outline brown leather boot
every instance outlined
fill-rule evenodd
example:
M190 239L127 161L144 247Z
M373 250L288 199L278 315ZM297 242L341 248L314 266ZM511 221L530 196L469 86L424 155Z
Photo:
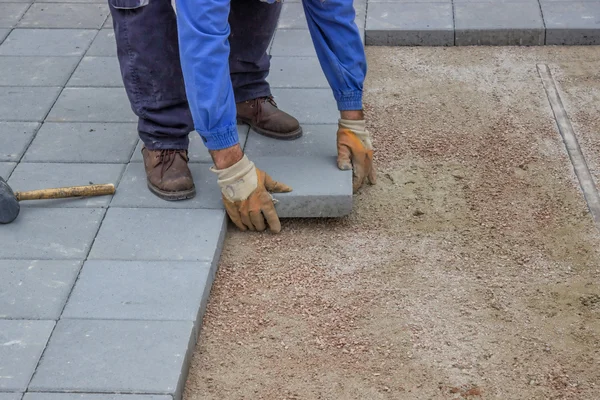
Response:
M303 133L299 123L294 117L278 109L273 97L269 96L237 103L237 117L238 123L245 123L249 125L258 133L268 137L283 140L292 140L301 137Z
M182 149L160 150L148 150L144 145L142 152L147 178L147 184L150 191L160 198L169 201L189 199L194 197L196 193L192 176L188 166L189 159L187 150Z

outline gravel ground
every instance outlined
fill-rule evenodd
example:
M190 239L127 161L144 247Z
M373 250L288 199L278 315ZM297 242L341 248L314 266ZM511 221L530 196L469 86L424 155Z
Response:
M589 214L556 127L536 69L536 62L550 63L561 84L565 82L565 102L581 135L584 151L594 166L599 143L598 90L585 89L586 85L599 88L600 51L597 47L491 48L368 48L369 70L366 99L369 122L377 152L378 184L357 194L354 214L341 220L287 220L280 235L241 233L230 229L185 393L185 400L242 399L600 399L600 237Z

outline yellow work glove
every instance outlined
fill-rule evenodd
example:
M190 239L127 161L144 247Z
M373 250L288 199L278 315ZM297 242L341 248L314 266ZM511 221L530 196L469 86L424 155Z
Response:
M376 184L376 172L373 163L373 147L371 141L370 135L366 128L366 124L365 120L351 120L339 119L338 123L337 140L337 147L338 155L337 160L338 168L342 170L353 170L353 190L355 194L365 181L372 185Z
M270 192L275 193L291 192L292 188L282 183L276 182L267 174L259 169L244 155L242 159L231 167L221 170L211 167L211 171L218 175L218 183L221 189L224 206L230 218L240 230L265 231L267 223L272 232L277 233L281 231L281 225L274 206L274 200Z

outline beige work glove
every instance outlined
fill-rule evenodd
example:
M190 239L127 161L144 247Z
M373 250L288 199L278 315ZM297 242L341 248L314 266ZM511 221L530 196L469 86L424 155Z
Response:
M342 170L353 170L353 191L355 194L365 181L372 185L376 184L376 172L373 163L373 148L370 135L366 128L366 124L365 120L351 120L339 119L338 123L337 140L337 145L338 155L337 160L338 168Z
M230 218L240 230L265 231L267 223L272 232L277 233L281 231L281 225L274 206L274 200L270 192L275 193L291 192L292 188L282 183L276 182L267 174L258 168L245 155L239 162L228 168L221 170L211 167L211 171L217 174L225 208Z

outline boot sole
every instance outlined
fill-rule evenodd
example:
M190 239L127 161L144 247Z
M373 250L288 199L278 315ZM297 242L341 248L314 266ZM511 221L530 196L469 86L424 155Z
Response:
M177 201L190 199L195 197L196 193L195 184L191 189L184 191L174 192L170 192L164 191L152 185L148 180L147 185L150 191L158 197L164 200L171 201Z
M260 134L266 137L281 140L294 140L300 138L303 134L302 126L291 132L287 133L283 133L266 130L256 126L251 123L251 121L244 119L238 117L237 120L238 124L245 124L250 125L251 129Z

